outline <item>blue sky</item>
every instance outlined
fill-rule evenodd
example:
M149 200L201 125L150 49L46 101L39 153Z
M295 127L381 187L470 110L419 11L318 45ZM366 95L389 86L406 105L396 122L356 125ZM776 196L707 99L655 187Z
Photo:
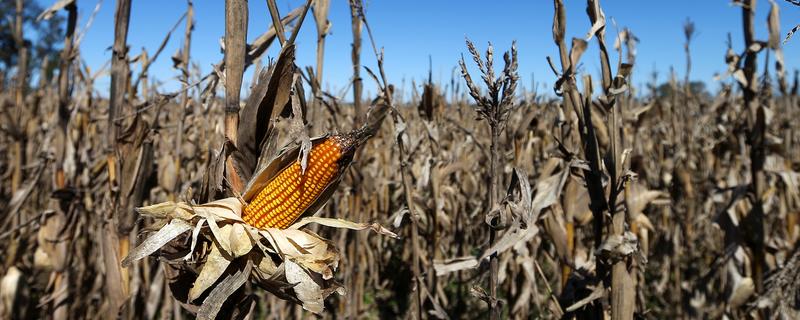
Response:
M412 78L418 82L427 78L429 56L433 60L433 79L447 84L461 54L467 53L464 40L467 36L482 50L490 40L498 53L507 50L513 40L517 41L519 53L519 69L523 85L529 89L533 80L548 87L538 90L552 93L552 84L555 79L545 59L548 55L557 58L557 49L553 43L551 30L553 13L552 0L523 1L394 1L366 0L366 12L377 43L385 49L385 68L390 82L409 91ZM724 57L728 32L732 33L734 50L742 50L741 8L730 5L728 0L675 0L671 1L633 0L606 0L601 3L609 21L613 19L619 28L610 25L607 31L607 42L610 47L617 30L628 26L640 40L633 84L638 86L649 80L652 72L657 69L661 81L665 81L670 67L674 67L682 79L685 62L682 24L689 18L694 21L698 33L692 45L693 59L692 79L708 82L710 88L717 88L712 76L725 70ZM186 2L176 0L145 1L133 1L128 43L133 57L144 48L152 55L169 29L185 11ZM332 0L330 11L331 31L327 38L324 68L324 86L332 90L342 89L348 82L351 74L350 46L352 39L348 4L346 0ZM205 72L211 71L211 64L223 59L218 45L224 33L224 1L220 0L195 1L195 29L192 42L191 59ZM82 57L94 71L111 58L109 48L113 42L113 20L115 1L105 0L81 47ZM163 90L173 90L180 86L169 58L182 45L183 27L181 23L159 59L151 68L150 74L164 82ZM566 0L567 18L567 39L585 36L590 26L585 10L586 1ZM310 14L298 37L297 65L315 65L316 29ZM252 40L267 29L270 23L265 1L251 0L248 40ZM781 10L782 36L800 21L800 8L778 0ZM783 47L789 75L800 66L800 34ZM766 19L770 5L768 1L758 1L756 19L757 39L767 39ZM584 71L595 75L599 72L596 43L592 42L582 61ZM97 1L93 0L79 0L80 27L84 26ZM372 68L375 64L370 45L365 41L363 48L362 63ZM306 2L299 0L277 1L281 12L285 13ZM370 79L365 77L368 92L375 93ZM107 87L108 78L99 79L98 88ZM273 58L278 52L273 47L267 54ZM246 89L251 77L245 74ZM763 54L758 67L763 67ZM616 61L617 55L612 53L612 61Z

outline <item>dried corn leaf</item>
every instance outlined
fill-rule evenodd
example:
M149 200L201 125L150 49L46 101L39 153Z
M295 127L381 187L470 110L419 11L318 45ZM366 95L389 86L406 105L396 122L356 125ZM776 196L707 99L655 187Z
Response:
M320 314L324 309L324 299L335 290L325 290L322 284L323 280L319 276L305 270L300 264L296 263L289 258L284 264L286 278L289 283L294 285L293 289L296 294L298 299L302 302L302 308L316 314ZM338 292L342 295L345 293L337 288Z
M223 221L225 220L239 222L244 222L241 218L241 212L242 206L240 201L235 198L226 198L201 205L193 206L183 203L178 206L186 210L192 210L194 214L217 222Z
M49 7L45 10L37 17L36 21L43 20L48 20L52 18L59 10L63 9L69 5L73 4L76 0L57 0Z
M260 232L267 239L278 254L292 259L297 263L301 264L306 268L322 275L324 279L331 279L333 276L333 271L338 267L339 253L337 249L328 241L310 232L293 229L288 229L284 230L271 228Z
M478 260L471 256L451 259L444 261L434 262L434 270L437 276L442 276L453 272L457 272L462 270L473 269L479 265Z
M170 214L175 212L177 208L177 204L171 201L169 201L144 207L136 208L136 212L141 215L149 216L150 217L163 219L168 217ZM179 217L185 220L191 217L190 215L187 215Z
M223 227L223 233L225 230L229 230L229 239L231 247L231 253L234 258L238 257L243 256L251 251L253 247L253 243L251 238L245 230L245 226L241 224L231 224Z
M520 169L515 169L513 173L511 184L505 201L508 209L513 213L511 225L505 233L489 248L483 252L478 260L482 260L496 253L502 252L511 248L520 241L527 241L533 238L538 232L538 228L536 224L539 212L534 210L534 205L531 199L531 188L528 182L528 177L526 173ZM515 197L516 201L510 200ZM516 198L513 194L518 194Z
M160 249L169 242L185 232L192 229L192 225L180 219L173 219L156 233L150 236L141 244L131 251L127 257L122 262L122 267L129 267L133 261L139 260L151 254Z
M237 151L233 154L241 176L246 182L256 172L260 162L273 160L265 156L265 151L269 148L264 148L272 135L273 122L290 100L291 89L294 83L295 65L295 46L291 44L283 48L275 64L269 68L263 76L259 76L259 81L249 98L241 114L238 135L239 142Z
M212 244L210 251L206 258L206 260L201 271L189 292L189 300L191 301L196 299L216 282L223 274L232 261L224 257L216 245Z
M235 273L228 276L216 286L205 300L199 309L197 315L197 319L215 319L224 302L247 281L249 275L252 269L252 264L249 260L244 269L237 270Z
M590 30L585 37L585 40L588 41L592 39L596 35L599 37L603 37L606 25L606 20L604 12L600 6L599 1L589 1L587 11L591 17L593 15L595 20Z
M300 142L300 150L298 155L298 159L301 164L301 173L305 174L308 162L308 158L312 145L307 128L305 124L305 118L303 109L301 107L301 93L299 93L294 89L290 100L292 109L292 115L289 135L295 139L295 141ZM299 77L299 73L294 73L294 81L296 82Z
M0 315L5 319L9 319L13 318L15 309L14 308L17 304L19 291L23 289L22 286L24 280L22 272L16 266L11 266L7 271L0 281Z
M569 170L565 170L557 174L549 177L538 182L536 186L536 194L532 201L531 210L534 215L538 215L542 210L556 203L560 197L561 192L563 189L569 175Z
M311 223L314 223L330 227L357 230L363 230L370 229L374 232L394 238L399 238L396 234L377 223L357 223L342 219L315 217L307 217L302 219L289 228L296 229Z

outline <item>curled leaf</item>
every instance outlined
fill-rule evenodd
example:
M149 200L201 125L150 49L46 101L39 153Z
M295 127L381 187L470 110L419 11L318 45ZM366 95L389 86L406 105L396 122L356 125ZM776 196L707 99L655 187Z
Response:
M349 221L342 219L315 217L305 217L289 228L297 229L308 224L313 223L336 228L342 228L354 230L361 230L370 229L376 233L394 238L399 238L396 234L377 223L358 223Z

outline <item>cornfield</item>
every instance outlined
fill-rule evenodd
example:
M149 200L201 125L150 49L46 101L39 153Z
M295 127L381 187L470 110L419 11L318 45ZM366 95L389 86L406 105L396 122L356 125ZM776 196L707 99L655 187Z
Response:
M34 2L4 0L3 8L13 9L2 23L14 45L15 63L0 70L0 319L303 319L307 318L344 319L800 319L800 147L800 102L797 57L784 56L783 46L798 45L792 30L780 30L780 10L800 10L797 0L770 1L768 17L756 17L756 0L732 0L743 19L730 23L743 31L745 47L720 48L721 88L711 95L695 91L690 80L695 25L687 19L683 29L686 69L683 77L673 70L666 85L651 82L637 88L631 80L637 57L635 30L613 27L599 0L586 0L586 21L568 21L563 0L536 4L553 12L552 30L533 30L540 37L553 37L552 57L529 63L549 64L553 91L541 92L521 86L517 44L499 51L467 41L450 82L427 81L405 93L387 80L386 59L362 0L349 0L350 24L352 62L352 79L343 93L326 92L323 77L326 35L330 33L329 0L311 0L283 14L274 0L267 0L268 12L249 12L247 0L225 0L224 58L206 75L193 66L190 54L195 22L193 1L187 1L182 40L170 39L181 23L164 36L161 46L133 57L127 40L132 0L115 0L114 38L107 70L90 70L78 49L86 29L77 25L79 0L59 0L32 18L24 12ZM23 24L64 23L58 57L35 55ZM182 49L172 57L180 89L168 93L147 72L169 41L182 41ZM248 43L248 17L269 18L271 28ZM316 47L295 42L302 24L316 25ZM299 51L316 53L316 66L298 67L295 56ZM567 34L567 25L587 22L591 25L586 36ZM596 75L579 67L589 59L600 59ZM242 91L245 70L253 70L252 86ZM374 97L364 94L364 81L378 88ZM598 57L583 56L590 45L598 47ZM96 81L107 72L111 84L100 87ZM755 37L766 19L766 40ZM265 55L270 47L280 52L273 60Z

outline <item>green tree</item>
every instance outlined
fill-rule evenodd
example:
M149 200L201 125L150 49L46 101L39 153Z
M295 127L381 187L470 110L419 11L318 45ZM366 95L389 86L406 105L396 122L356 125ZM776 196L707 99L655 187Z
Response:
M696 97L706 98L710 98L711 96L707 89L705 82L699 81L691 81L689 86L691 91L691 94ZM657 93L660 98L670 97L673 93L673 89L670 83L663 83L657 87ZM679 84L679 88L683 87Z
M57 66L64 35L64 17L58 14L48 20L36 21L37 17L44 9L38 1L25 1L23 12L23 44L29 48L30 55L29 64L31 74L40 69L45 57L49 57L50 66L49 75L52 70L53 66ZM0 20L0 70L7 72L10 69L16 66L19 52L18 44L14 37L14 25L16 13L16 0L0 0L0 16L5 18Z

